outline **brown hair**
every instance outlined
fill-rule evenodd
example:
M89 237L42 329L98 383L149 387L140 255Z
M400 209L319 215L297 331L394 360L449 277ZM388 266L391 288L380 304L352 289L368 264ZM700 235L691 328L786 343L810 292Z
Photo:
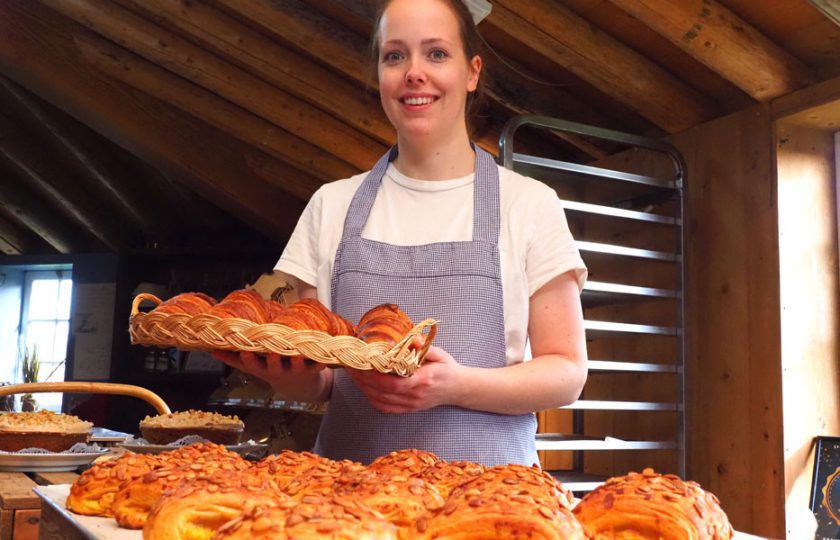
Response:
M462 0L439 0L448 5L455 15L459 28L459 32L466 58L469 63L474 56L481 56L484 40L478 31L468 7ZM379 29L384 12L393 0L383 0L377 11L370 42L371 74L372 80L376 80L377 68L379 61ZM475 90L468 93L466 104L466 113L468 128L470 128L470 119L473 113L477 110L483 94L483 77L479 74L478 83Z

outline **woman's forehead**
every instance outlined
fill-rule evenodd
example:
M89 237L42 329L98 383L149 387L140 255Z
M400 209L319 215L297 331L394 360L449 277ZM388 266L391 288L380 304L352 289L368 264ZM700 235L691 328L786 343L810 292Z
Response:
M443 0L394 0L386 8L380 21L379 34L381 42L386 42L393 39L401 39L400 35L409 34L415 37L420 35L422 40L445 40L452 41L459 38L459 25L455 14L449 5Z

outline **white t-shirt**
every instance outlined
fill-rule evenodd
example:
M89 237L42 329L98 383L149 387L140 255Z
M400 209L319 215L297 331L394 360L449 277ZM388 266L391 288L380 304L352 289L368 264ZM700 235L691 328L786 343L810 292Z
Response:
M501 217L499 245L502 277L507 364L523 361L526 344L530 296L550 280L568 271L575 271L578 285L582 289L588 273L573 240L560 202L555 192L545 184L499 166ZM419 245L440 242L472 240L474 174L450 180L428 181L413 179L401 174L391 163L387 170L368 219L362 231L363 238L396 245ZM312 196L275 268L316 287L319 300L329 307L332 275L336 252L342 236L345 219L352 198L368 172L345 179L325 184Z

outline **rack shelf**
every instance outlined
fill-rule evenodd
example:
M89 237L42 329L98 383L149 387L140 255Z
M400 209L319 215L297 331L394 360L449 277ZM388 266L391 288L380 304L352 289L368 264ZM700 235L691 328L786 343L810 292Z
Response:
M614 476L648 466L685 475L683 332L683 235L682 192L685 168L683 158L673 146L657 140L551 118L521 115L508 121L499 140L501 165L540 180L555 188L567 213L571 216L577 246L594 279L587 282L581 295L589 355L590 384L599 385L591 394L603 399L587 399L587 387L578 402L545 412L545 426L572 426L572 433L539 433L536 439L537 449L545 453L572 452L572 470L556 470L551 473L576 492L590 491L607 478L590 473L614 468ZM591 163L575 163L515 152L514 135L523 126L579 135L595 144L605 141L612 147L621 146L628 152ZM617 453L588 470L587 463L611 452ZM627 387L639 392L637 399L627 400ZM629 170L618 170L619 163ZM657 324L638 324L654 320Z

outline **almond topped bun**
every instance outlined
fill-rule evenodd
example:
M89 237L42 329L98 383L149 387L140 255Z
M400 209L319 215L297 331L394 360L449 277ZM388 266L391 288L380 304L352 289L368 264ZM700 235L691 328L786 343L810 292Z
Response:
M310 495L299 501L290 501L281 503L276 506L251 511L221 527L211 539L218 540L398 540L397 531L395 526L387 521L379 514L352 498L331 496L325 497Z
M0 414L0 450L10 452L18 451L27 448L39 448L55 452L60 452L68 449L78 442L85 443L89 439L93 424L71 415L56 413L46 410L35 412L9 412Z
M661 475L648 468L641 473L632 472L625 476L610 478L607 482L585 496L575 508L574 513L590 537L597 540L644 538L667 538L673 540L728 540L734 537L734 532L716 497L712 494L703 490L697 483L683 480L673 474Z
M370 470L375 470L380 472L412 475L417 474L429 466L434 464L441 459L432 452L411 448L391 452L375 459L369 466Z
M244 423L236 416L228 416L217 413L193 410L189 410L151 417L147 416L139 425L142 437L152 444L168 444L188 435L197 435L217 444L239 444L244 427Z
M111 507L115 495L122 483L141 477L151 471L162 466L163 462L158 456L150 454L136 454L128 451L120 457L96 463L89 469L81 474L71 486L69 495L66 501L67 508L77 514L94 516L113 517Z

